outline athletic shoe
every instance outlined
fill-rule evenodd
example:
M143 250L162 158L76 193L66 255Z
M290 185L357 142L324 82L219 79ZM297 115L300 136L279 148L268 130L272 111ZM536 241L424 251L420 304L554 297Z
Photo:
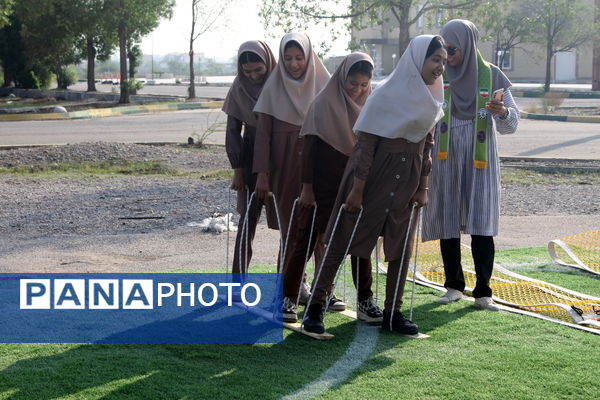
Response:
M310 299L311 293L310 287L306 281L303 281L301 287L299 297L299 303L303 305L306 305Z
M323 321L323 306L320 304L312 304L307 307L306 314L306 318L303 327L305 331L314 333L321 334L325 332L325 327Z
M499 311L499 309L492 299L491 297L481 297L479 298L475 298L474 307L481 310L495 311Z
M357 315L358 319L374 325L381 325L383 318L383 312L380 307L378 307L372 296L369 298L358 303L358 308Z
M448 288L445 294L442 296L438 298L438 303L442 304L446 304L460 300L463 296L462 292L455 289L449 288Z
M418 326L411 321L404 318L403 314L397 309L393 314L393 319L390 325L390 320L391 312L384 312L382 324L382 329L406 335L414 335L418 334Z
M342 312L346 310L346 304L335 296L334 294L333 297L329 300L329 304L327 308L328 311L335 312Z
M294 323L297 322L297 315L295 302L294 304L289 297L285 297L283 300L282 313L282 317L284 322Z

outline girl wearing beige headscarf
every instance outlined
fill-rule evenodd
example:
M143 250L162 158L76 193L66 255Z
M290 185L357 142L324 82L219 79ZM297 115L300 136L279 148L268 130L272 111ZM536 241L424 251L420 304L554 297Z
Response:
M272 192L277 202L281 226L278 226L275 213L267 211L268 226L273 229L280 229L282 236L287 233L292 206L300 191L300 161L301 141L299 134L303 120L310 105L316 95L326 84L330 76L320 60L313 50L308 36L302 33L289 33L282 38L279 51L279 63L267 81L254 109L258 116L258 123L253 165L253 172L258 174L256 192L257 198L264 199Z
M302 162L302 188L299 205L291 222L290 235L283 272L284 278L284 295L283 318L285 322L295 322L299 287L306 259L315 251L315 265L319 265L323 249L323 238L333 207L347 161L357 140L352 128L367 98L371 92L371 79L373 68L373 60L366 54L357 52L349 55L343 60L325 87L317 96L311 105L304 121L300 135L303 139ZM359 300L366 301L372 297L371 286L371 269L370 260L352 257L353 272L360 264ZM333 311L342 311L346 308L344 303L333 296L329 304L329 309ZM316 211L313 233L311 237L312 217Z
M273 53L265 42L255 40L242 43L238 51L238 73L227 95L222 109L227 115L226 140L226 149L230 163L235 172L231 187L238 192L237 207L240 217L236 239L232 271L234 273L247 272L248 265L252 254L252 241L262 208L262 201L254 201L249 210L247 223L248 231L247 240L242 241L242 226L246 213L248 193L254 190L257 178L252 174L252 165L257 121L257 117L253 109L267 79L275 67L276 63ZM240 261L240 252L243 259Z
M304 322L304 329L310 332L324 333L323 311L332 292L336 274L347 247L349 254L368 259L380 235L384 237L384 248L388 269L382 328L400 333L413 335L418 333L417 326L403 317L400 309L414 229L407 233L413 203L421 206L427 203L427 182L431 164L431 150L433 143L433 127L442 116L443 90L441 77L447 57L440 36L422 35L414 38L400 59L396 68L387 80L378 85L365 104L353 129L358 132L358 142L348 162L327 230L326 236L331 238L327 251ZM404 244L408 234L409 244L402 264ZM346 206L338 221L337 216L343 202ZM357 225L359 208L363 209ZM338 226L332 231L336 221Z

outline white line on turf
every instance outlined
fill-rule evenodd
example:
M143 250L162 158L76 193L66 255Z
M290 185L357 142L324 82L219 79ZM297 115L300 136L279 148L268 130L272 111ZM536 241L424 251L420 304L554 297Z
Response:
M343 381L357 368L362 365L373 351L377 343L379 332L379 327L372 326L362 323L357 323L356 332L354 339L350 344L344 355L339 359L327 370L322 375L291 394L281 397L285 400L302 399L302 400L313 398L325 392Z

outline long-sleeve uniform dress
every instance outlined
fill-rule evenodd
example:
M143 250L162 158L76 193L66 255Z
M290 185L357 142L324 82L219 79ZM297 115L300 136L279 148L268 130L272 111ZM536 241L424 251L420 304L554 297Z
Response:
M315 246L318 240L322 241L329 221L349 157L334 148L318 136L314 135L304 135L303 140L301 179L302 183L313 184L313 190L317 207L312 237L309 244L310 232L314 209L308 209L297 206L295 211L296 217L292 223L290 234L290 240L286 256L284 276L284 297L289 297L292 301L296 301L304 263L307 257L307 247L308 249L308 258L315 251L315 267L318 268L323 254L319 254L320 245ZM362 281L358 284L359 291L358 298L360 302L372 296L371 285L372 281L370 257L359 259L353 255L351 259L353 276L356 286L356 263L361 267L358 276Z
M363 212L348 253L363 258L369 258L379 236L383 236L386 259L389 263L388 269L385 306L385 310L399 309L402 303L402 296L414 234L414 223L404 259L404 267L400 266L411 210L410 201L418 189L421 176L427 176L431 169L431 151L433 144L433 136L429 132L420 142L414 143L403 138L391 139L360 132L358 142L347 166L328 227L326 236L333 235L333 239L327 253L320 277L314 292L312 304L325 303L327 295L332 291L335 277L359 213L342 212L337 228L333 231L335 220L339 209L350 191L355 177L366 181L363 196ZM402 268L402 274L395 304L393 304L396 280Z
M293 203L300 193L300 178L302 138L298 137L301 127L280 120L268 114L259 113L257 130L255 142L255 150L253 166L253 173L268 172L270 189L275 196L281 227L278 224L276 212L274 208L267 209L267 222L270 229L279 229L284 238L287 233ZM272 202L268 198L267 203Z
M244 174L244 181L249 189L238 192L237 199L237 210L240 215L234 253L232 273L248 272L247 271L249 261L252 257L252 243L254 238L257 225L260 217L262 207L264 204L268 215L273 212L272 207L269 203L265 205L263 200L257 198L253 200L249 212L247 209L247 203L249 199L249 195L255 190L256 180L256 175L252 173L252 166L254 155L254 150L256 131L256 127L243 122L232 116L228 116L226 128L226 150L232 169L243 168ZM244 238L243 229L243 222L246 216L246 212L248 212L247 228L248 232L247 240ZM240 252L242 257L240 262Z

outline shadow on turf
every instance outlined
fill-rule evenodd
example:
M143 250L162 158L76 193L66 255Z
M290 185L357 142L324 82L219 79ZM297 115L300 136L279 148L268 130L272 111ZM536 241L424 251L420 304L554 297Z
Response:
M14 344L5 346L34 346L24 351L23 358L0 371L0 393L11 399L47 399L67 396L125 398L211 398L275 399L292 392L318 377L341 357L354 337L355 321L344 318L342 323L327 327L337 337L332 341L317 341L296 333L288 335L280 345L222 344L94 344L72 345L56 344L18 345ZM449 308L433 301L414 308L414 314L422 332L430 333L474 310L471 306ZM425 339L412 339L385 331L380 338L377 352L381 353L409 340L429 340ZM361 369L361 373L383 367L395 361L373 353L369 367Z
M40 399L61 398L66 396L104 398L210 398L275 399L293 391L316 378L342 355L355 334L352 321L344 322L330 329L338 340L325 342L313 340L301 335L288 335L281 344L271 345L227 344L20 344L1 345L18 350L26 346L22 358L0 371L0 397L11 399ZM124 337L129 337L135 332L131 330L123 332Z

